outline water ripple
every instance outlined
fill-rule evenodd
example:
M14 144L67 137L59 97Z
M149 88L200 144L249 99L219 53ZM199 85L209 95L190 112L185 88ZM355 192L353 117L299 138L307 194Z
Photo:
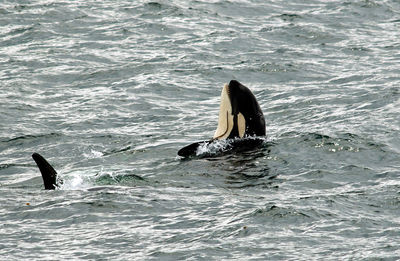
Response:
M231 1L68 1L3 1L0 5L0 169L0 225L0 254L12 260L31 259L208 259L277 259L281 260L398 259L398 196L400 163L399 116L399 3L395 1ZM185 160L178 159L176 152L186 144L211 138L216 128L221 87L231 79L237 79L253 91L265 115L267 126L267 138L260 150L212 155ZM56 169L67 185L56 191L45 191L37 168L31 158L33 151L43 154Z

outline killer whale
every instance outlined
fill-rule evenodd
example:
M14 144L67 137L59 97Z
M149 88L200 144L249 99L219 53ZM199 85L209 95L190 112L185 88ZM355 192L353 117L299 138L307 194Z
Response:
M184 147L178 151L178 155L185 158L196 155L198 148L203 144L210 144L217 140L231 140L227 149L237 148L248 149L259 145L265 140L261 138L266 135L265 120L263 113L253 93L245 86L236 80L232 80L222 88L218 124L217 128L212 139L193 143Z
M61 179L56 171L46 159L38 153L32 153L32 157L36 163L41 173L45 189L46 190L54 190L60 188L64 183L63 179ZM139 181L144 181L145 179L135 174L130 173L125 175L118 175L112 176L112 180L116 182L125 182L134 180ZM96 185L96 186L88 188L87 190L92 191L97 191L103 189L109 188L111 186L100 186Z
M33 159L36 163L41 173L44 184L46 190L53 190L57 188L58 187L57 182L57 173L54 168L50 165L44 157L37 153L33 153L32 156Z
M264 116L258 103L253 93L245 86L236 80L232 80L222 88L219 114L218 125L216 130L212 139L193 143L184 147L178 151L178 155L182 157L188 157L196 155L198 148L203 144L210 144L219 140L230 140L229 144L225 149L229 150L238 148L246 150L258 146L265 141L262 137L266 135ZM56 171L43 156L36 152L32 154L33 161L35 161L41 173L44 184L46 190L53 190L57 188L59 184L62 184L62 180L59 180Z

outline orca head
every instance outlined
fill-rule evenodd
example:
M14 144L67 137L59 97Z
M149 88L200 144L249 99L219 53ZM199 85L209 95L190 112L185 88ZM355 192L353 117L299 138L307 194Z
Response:
M184 157L188 157L196 155L199 147L203 145L207 145L212 144L215 140L219 140L239 138L234 140L230 143L229 148L253 148L259 146L265 140L261 138L252 138L255 136L265 136L266 132L265 125L265 120L260 107L253 93L245 86L233 79L229 84L225 84L221 94L221 100L219 114L218 126L212 139L207 141L202 141L193 143L182 148L178 151L178 155ZM250 139L245 138L250 137Z
M231 80L229 84L225 84L221 94L221 99L219 115L218 126L215 132L213 139L222 139L241 138L251 136L265 136L266 133L265 128L265 119L260 107L253 93L245 86L235 80Z

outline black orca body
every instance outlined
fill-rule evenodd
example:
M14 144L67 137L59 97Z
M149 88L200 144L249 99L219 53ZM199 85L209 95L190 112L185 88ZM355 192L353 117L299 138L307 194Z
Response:
M221 99L219 115L218 126L213 138L207 141L202 141L191 144L179 150L177 155L184 157L195 156L200 145L209 144L217 140L231 140L227 149L238 148L253 148L259 145L265 140L261 138L266 135L264 116L256 99L252 92L245 86L235 80L231 80L229 84L225 84L221 94Z
M41 155L37 153L32 153L32 157L36 163L42 175L43 180L44 184L46 190L53 190L57 188L57 173L53 167L48 163L46 159L44 159Z

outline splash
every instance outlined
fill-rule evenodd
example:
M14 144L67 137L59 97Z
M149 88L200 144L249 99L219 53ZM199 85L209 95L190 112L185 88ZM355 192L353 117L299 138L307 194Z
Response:
M207 142L201 143L198 147L195 155L199 157L204 156L214 156L222 153L227 152L234 150L242 151L243 150L253 149L258 146L262 144L266 141L267 138L254 136L254 137L239 138L231 139L219 140L215 140L211 142Z
M78 171L80 172L75 172L62 179L62 181L58 180L58 190L78 190L87 189L93 186L93 182L92 182L90 177L88 177L85 173Z
M215 155L223 152L227 150L229 146L230 142L229 140L216 140L210 143L208 142L205 142L199 145L196 152L196 156Z
M103 152L92 149L91 148L90 153L84 153L83 156L90 159L99 158L103 156L104 154Z

